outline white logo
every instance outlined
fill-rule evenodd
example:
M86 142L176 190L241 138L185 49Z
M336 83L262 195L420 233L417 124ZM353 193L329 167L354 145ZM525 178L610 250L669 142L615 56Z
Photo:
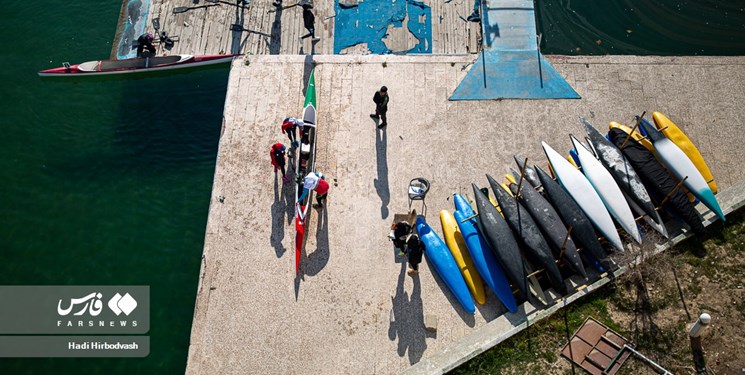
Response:
M128 292L122 297L118 292L108 301L108 306L117 316L123 313L128 316L137 306L137 302Z
M85 305L78 312L74 313L75 316L79 316L84 314L86 310L89 310L90 315L94 316L98 316L102 310L102 300L101 302L102 294L95 292L81 298L71 299L68 309L62 309L61 304L63 299L59 299L57 311L60 316L66 316L73 310L74 306L85 303ZM90 301L93 300L93 303Z

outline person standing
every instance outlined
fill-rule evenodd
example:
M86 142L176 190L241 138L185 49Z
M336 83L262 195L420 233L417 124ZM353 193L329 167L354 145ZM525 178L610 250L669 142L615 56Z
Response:
M312 41L316 42L321 39L315 36L315 30L314 25L315 17L311 9L314 7L308 2L304 3L300 4L303 9L303 15L304 27L308 30L308 34L304 35L299 38L301 41L308 37L312 37Z
M304 125L303 121L294 117L288 117L283 120L282 127L282 132L286 133L291 143L291 149L297 148L299 144L296 137L296 128L299 127L301 133Z
M153 43L154 39L154 35L150 33L144 33L138 38L137 43L138 41L137 50L137 57L145 57L144 52L146 48L149 53L148 57L155 57L156 49Z
M387 124L387 106L389 101L389 97L387 93L388 90L386 86L382 86L381 89L374 94L373 100L376 105L375 113L370 115L370 117L376 120L381 118L381 122L378 128L384 128Z
M412 227L405 219L399 222L392 225L392 230L389 236L393 243L395 248L399 251L398 255L400 256L404 255L404 251L406 246L406 242L408 238L412 231Z
M412 234L409 238L406 245L406 253L410 269L407 273L411 276L415 276L418 272L418 266L421 261L424 250L425 252L425 247L416 234Z
M303 179L303 185L304 187L303 192L297 201L298 203L303 201L311 189L316 192L316 199L317 203L313 204L313 208L319 209L324 207L324 203L327 197L329 188L330 187L324 176L318 172L311 172Z
M286 148L283 144L278 142L271 146L270 154L271 162L274 167L275 175L278 169L280 169L283 177L283 181L285 184L290 182L289 176L286 176L285 169L285 154Z

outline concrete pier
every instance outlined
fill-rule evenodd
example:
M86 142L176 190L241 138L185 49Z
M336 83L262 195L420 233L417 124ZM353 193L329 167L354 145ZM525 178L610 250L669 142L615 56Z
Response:
M543 139L559 151L570 147L569 134L583 134L578 118L581 114L601 130L611 121L626 123L643 110L664 112L698 145L725 197L728 189L740 189L745 173L742 127L745 122L745 91L737 83L745 81L745 57L546 57L581 96L581 100L551 100L447 101L470 67L473 56L263 56L246 56L233 61L226 101L187 366L188 374L234 373L239 374L397 374L422 361L416 373L440 373L500 341L499 337L518 331L525 313L505 314L492 293L474 315L467 315L424 261L418 278L408 277L387 236L394 214L407 211L406 188L411 178L421 176L431 180L427 219L439 234L438 211L452 208L451 193L470 193L470 182L486 186L485 172L498 177L513 166L512 155L518 152L532 163L547 165L539 144ZM317 168L331 181L327 209L312 212L299 281L294 276L293 192L272 171L267 152L272 143L286 140L280 132L281 119L301 113L305 82L314 65L318 100L318 140ZM385 84L391 96L386 130L378 130L368 115L373 110L372 93ZM437 332L428 332L424 326L424 315L437 317ZM488 336L473 347L463 349L480 333ZM459 350L462 354L449 359L441 355ZM490 324L498 319L508 325Z
M320 41L314 43L308 38L299 42L299 37L308 33L303 24L302 7L295 6L277 11L271 0L228 0L131 0L124 3L111 58L124 58L120 49L131 48L131 44L145 31L155 33L153 20L158 19L159 31L165 31L177 42L171 47L157 43L157 54L217 54L228 53L254 55L269 54L334 54L336 13L334 1L314 1L315 29ZM431 9L432 54L461 54L476 53L481 32L478 23L466 22L465 18L470 14L473 3L469 0L455 0L447 1L423 0L422 4ZM404 26L396 27L392 25L386 31L387 37L382 39L391 51L398 52L412 48L416 42ZM347 54L370 54L366 44L343 50ZM285 7L297 4L298 0L284 0ZM187 7L186 11L174 14L174 8ZM351 6L358 4L357 0L341 1ZM232 25L239 25L240 29L233 29ZM119 47L120 42L125 44L124 48Z

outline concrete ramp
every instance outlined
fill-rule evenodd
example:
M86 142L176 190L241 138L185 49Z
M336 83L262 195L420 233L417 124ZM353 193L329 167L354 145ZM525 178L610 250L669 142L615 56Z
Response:
M490 2L483 0L481 7L484 48L471 69L449 100L480 100L506 98L529 99L544 99L581 98L576 92L539 52L536 37L535 13L532 0L494 0Z

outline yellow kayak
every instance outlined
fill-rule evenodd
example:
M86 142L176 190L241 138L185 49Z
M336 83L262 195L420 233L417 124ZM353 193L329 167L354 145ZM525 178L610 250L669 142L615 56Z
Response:
M668 118L660 112L653 112L653 119L658 129L665 129L661 132L682 150L690 159L707 182L713 193L717 193L717 187L712 174L701 154L697 148L680 128Z
M462 274L467 286L477 303L485 305L486 299L485 291L482 278L477 272L473 261L467 249L466 243L462 236L455 219L452 214L446 210L440 211L440 219L442 224L444 239L450 251L455 259L456 263Z
M640 132L635 130L632 134L631 132L632 128L626 125L615 122L609 122L609 129L617 128L621 130L627 134L629 134L637 141L641 144L656 156L656 153L653 146L651 142L643 136Z

